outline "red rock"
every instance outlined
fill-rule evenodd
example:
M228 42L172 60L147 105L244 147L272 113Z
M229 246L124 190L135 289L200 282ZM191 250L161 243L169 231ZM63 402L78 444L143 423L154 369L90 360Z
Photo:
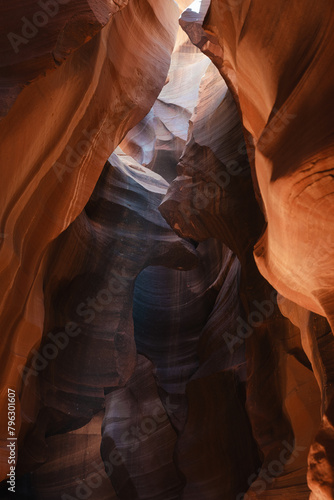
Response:
M18 490L41 499L84 497L91 498L214 500L268 499L317 500L333 498L333 318L332 157L333 153L332 100L333 7L326 0L301 2L230 0L179 1L132 0L128 1L41 0L36 3L15 1L2 10L0 90L2 188L0 199L1 344L1 477L8 471L7 386L17 389L16 412ZM177 33L177 17L182 8L181 27ZM0 495L7 496L7 484Z
M43 294L44 259L48 245L79 215L91 194L107 158L129 129L144 117L153 103L165 81L177 28L178 9L173 2L155 2L133 0L89 41L73 26L73 34L81 39L74 43L76 50L70 54L60 67L35 81L22 91L1 123L1 163L7 166L2 175L0 212L1 231L5 236L1 242L1 326L3 333L1 373L4 387L15 387L19 393L21 382L19 367L23 367L32 348L40 343L44 315ZM27 47L28 53L20 51L19 56L28 60L34 56L35 44L39 46L37 72L27 74L20 62L18 69L25 81L35 78L36 74L47 69L51 49L66 20L64 16L78 12L83 15L81 2L60 7L61 18L55 17L48 26L52 33L51 39L47 37L47 27L41 32L42 38L36 36ZM17 30L26 7L35 8L36 4L27 6L16 1L6 13L9 19L8 28ZM102 4L93 3L92 11L97 14L96 26L107 22L109 14L116 9L114 3ZM2 447L1 472L3 478L7 469L7 451ZM16 76L6 73L6 85L15 88ZM4 419L1 428L2 446L6 445L7 427ZM6 395L4 391L1 395L1 406L5 405ZM63 35L64 46L73 47ZM5 97L5 103L12 104L14 99ZM20 425L18 405L17 430ZM47 40L47 46L43 45L42 39ZM29 71L34 70L29 62ZM17 146L13 147L13 136Z

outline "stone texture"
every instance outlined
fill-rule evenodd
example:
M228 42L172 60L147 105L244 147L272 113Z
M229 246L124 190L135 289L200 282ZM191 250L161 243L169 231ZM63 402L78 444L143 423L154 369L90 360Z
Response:
M113 153L106 165L90 199L83 212L54 242L46 259L44 301L47 312L44 323L44 333L39 352L33 355L25 375L22 402L22 410L25 417L21 425L29 431L18 466L23 470L46 461L47 451L45 437L77 428L89 422L92 417L105 406L104 393L111 388L124 386L133 374L136 364L136 350L133 331L132 307L134 283L138 274L148 265L163 265L180 269L190 269L198 264L198 260L194 247L174 234L157 210L168 185L160 176L149 171L125 155L119 156ZM35 407L36 398L40 408ZM32 390L37 392L31 397Z
M159 173L170 182L176 175L175 167L186 143L188 131L188 123L197 103L200 81L210 62L208 58L196 47L192 43L180 26L171 59L171 64L166 82L150 112L142 121L129 132L121 144L122 149L142 164Z
M333 129L330 116L333 112L333 100L330 96L331 79L326 75L332 56L332 41L329 34L334 20L332 8L324 2L296 3L292 6L279 1L269 4L263 2L233 1L220 2L213 0L193 3L185 12L180 22L194 44L210 57L225 80L234 98L242 123L253 179L254 191L266 221L254 252L256 263L261 273L279 292L295 305L284 312L300 330L303 349L308 357L321 391L322 401L319 407L324 413L320 430L310 451L308 483L312 491L311 498L331 498L331 433L332 391L331 332L332 320L331 303L333 295L332 193L331 172ZM297 488L285 491L290 498L308 493ZM317 419L313 419L306 445L314 438ZM250 491L249 495L272 498L267 489L262 495ZM299 373L295 365L292 372Z
M6 166L2 174L0 215L1 221L1 327L3 332L1 373L2 379L1 406L5 405L7 386L14 387L19 391L22 380L17 367L24 366L31 349L40 343L44 317L43 288L45 257L48 246L80 213L87 202L108 157L130 128L145 116L161 89L166 77L177 29L178 7L172 2L154 2L134 0L117 14L91 39L72 52L60 67L33 82L21 92L7 115L1 122L1 164ZM6 15L14 15L18 24L25 11L22 3L14 2ZM1 478L5 475L7 468L6 450L1 450ZM59 12L74 8L80 10L83 3L60 6ZM37 36L30 42L40 45L43 53L48 50ZM105 10L104 23L114 7L113 1ZM16 79L6 72L6 80L11 88ZM6 421L2 420L1 436L7 436ZM98 11L102 13L104 4L99 4ZM47 26L41 34L47 38ZM19 429L20 423L19 416L16 423ZM24 77L24 66L20 70Z
M55 500L63 497L74 498L86 497L94 500L117 500L117 496L110 483L109 477L113 472L114 465L110 463L109 468L105 469L100 455L101 435L101 428L104 412L100 412L94 416L89 423L77 430L55 436L47 437L46 442L48 449L48 461L34 473L32 482L35 499L42 500L46 499Z
M1 117L5 116L15 101L18 95L27 85L53 71L67 59L70 55L89 41L106 25L111 16L123 8L128 4L128 0L114 1L81 0L73 2L69 0L42 0L38 2L17 0L9 5L3 5L1 9L1 19L4 21L0 33L1 46L0 103Z
M330 298L333 285L329 266L332 261L332 189L330 163L333 139L331 121L333 100L330 96L331 80L326 73L332 57L332 40L329 34L334 20L332 8L328 3L311 1L307 3L283 4L279 1L269 4L244 1L237 2L225 0L222 9L219 1L213 0L208 11L209 2L202 2L202 11L185 15L181 23L198 47L210 56L226 80L236 100L251 147L250 151L259 185L268 227L257 244L255 251L257 264L261 272L281 294L307 308L330 319ZM288 24L283 20L290 20L292 27L287 37Z
M332 97L333 9L327 1L197 0L157 0L99 1L92 0L17 2L0 7L3 21L0 31L1 170L0 323L3 333L1 352L1 478L8 471L7 386L17 389L17 497L31 500L87 498L134 500L306 500L333 499L333 278L332 197L333 101ZM0 485L0 498L8 499L7 484Z
M120 456L117 471L110 478L120 499L126 500L130 498L143 499L150 497L157 499L179 499L182 491L184 481L178 472L173 460L173 456L176 436L158 394L151 363L145 358L139 355L137 366L131 378L124 389L119 389L108 394L106 398L106 408L102 431L101 453L103 460L107 463L111 454Z
M300 336L281 315L276 304L276 293L257 270L253 255L253 247L266 224L256 200L251 172L237 106L217 70L211 66L202 80L196 111L191 119L188 140L178 165L178 176L171 184L160 208L161 212L179 235L201 241L214 236L225 244L239 257L239 283L232 293L233 273L228 274L229 264L223 266L225 280L218 299L200 339L199 352L203 354L203 346L214 344L186 388L190 402L187 425L180 439L182 443L192 443L193 450L202 443L209 447L211 456L203 454L203 464L199 458L192 464L187 445L182 451L185 456L184 466L188 473L188 483L185 490L185 498L219 498L219 492L223 491L226 498L240 497L254 483L248 494L252 498L276 498L283 484L291 498L304 498L308 491L306 479L307 453L319 423L319 392L303 349ZM234 408L232 425L227 412L220 420L229 431L226 436L221 433L221 443L233 442L231 426L240 427L236 435L248 443L248 467L241 473L240 453L235 442L233 459L230 445L221 445L216 433L210 439L210 429L218 426L213 423L217 417L216 396L221 383L225 388L220 399L228 401L228 406ZM207 431L198 423L201 394L205 402L206 414L209 423ZM309 434L299 433L299 423L302 413L309 423ZM313 395L310 401L306 392L299 388L305 384ZM253 435L261 453L258 457L252 442ZM298 396L291 398L290 392L292 386L298 391ZM197 429L191 432L192 438L187 437L188 425ZM229 481L222 476L221 470L226 470ZM197 415L192 423L192 411ZM247 424L252 429L247 436ZM213 452L215 444L220 451ZM272 463L280 468L279 474ZM234 306L231 301L234 293Z

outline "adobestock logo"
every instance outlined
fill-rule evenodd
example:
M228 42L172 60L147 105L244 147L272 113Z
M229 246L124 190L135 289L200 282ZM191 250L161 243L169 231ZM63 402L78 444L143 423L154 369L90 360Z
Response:
M168 396L165 403L165 410L162 414L160 406L158 406L153 410L151 416L144 417L139 425L135 426L133 425L126 431L121 435L120 439L122 447L127 446L131 446L129 449L130 453L135 452L139 447L141 442L145 441L147 437L159 430L159 425L164 422L168 421L168 414L176 411L179 407L178 405L172 404Z
M236 500L250 500L254 498L254 494L261 494L267 489L270 484L284 472L285 465L292 464L299 456L303 452L307 449L305 446L297 446L296 443L291 444L283 440L282 445L283 447L277 459L270 462L266 468L259 468L257 472L253 474L249 477L247 482L251 489L253 495L250 495L244 492L237 495Z
M106 474L109 479L116 468L124 464L129 458L128 453L133 454L139 447L141 442L145 441L148 437L156 432L159 432L161 424L168 421L168 413L178 409L178 405L172 404L169 397L167 397L164 412L159 404L154 408L150 416L144 417L138 426L131 426L128 430L124 431L120 437L120 442L117 447L112 449L107 457L103 457L103 464L99 464L94 461L92 464L96 472L92 472L84 479L77 479L76 482L75 496L68 493L62 493L61 500L86 500L91 497L94 491L102 486ZM127 452L122 453L118 450L126 448Z
M240 315L237 319L236 335L226 332L222 335L231 354L234 353L235 345L239 345L241 344L254 333L254 328L258 327L261 325L274 313L277 302L277 291L273 290L270 296L270 300L256 301L252 301L256 309L249 314L246 322Z
M59 11L59 4L67 4L71 0L39 0L37 3L42 10L39 10L35 12L30 20L25 16L21 18L22 23L21 34L10 32L6 35L15 53L19 53L19 46L23 44L25 45L38 34L40 28L45 27L49 23L50 19L56 16Z
M229 160L224 165L226 170L221 170L217 172L209 172L210 181L203 181L203 185L201 189L194 185L189 198L181 200L178 207L178 211L186 224L190 224L192 216L199 216L202 210L204 210L227 189L231 182L233 177L250 174L250 169L248 173L242 165L246 156L249 162L255 161L256 151L263 152L268 145L270 145L277 135L283 132L286 127L295 119L297 115L289 113L287 106L285 104L281 109L275 108L272 109L272 116L269 123L263 130L262 134L256 144L256 147L248 149L244 140L239 143L237 149L240 156L240 160ZM237 0L233 2L236 6L241 0Z
M19 365L18 369L25 385L28 384L30 376L38 376L38 374L47 368L49 362L57 358L60 350L66 349L71 338L78 336L82 331L78 324L72 321L68 321L62 330L55 333L50 332L45 336L43 344L39 350L33 349L31 352L33 356L29 366ZM122 267L118 272L113 270L107 284L107 287L99 290L95 297L87 297L85 301L77 305L76 312L77 315L84 318L83 322L87 324L91 323L96 317L96 315L102 313L115 299L120 293L127 289L129 283L126 277L126 270ZM124 332L115 332L115 343L117 350L122 350L124 340Z
M222 170L217 172L213 171L209 172L210 182L205 181L203 180L201 189L196 186L192 186L192 193L190 199L182 199L178 207L178 211L182 216L185 223L189 224L192 216L198 216L202 210L205 210L212 201L218 198L221 194L229 185L233 176L237 176L243 173L243 167L235 160L229 160L225 166L226 170Z

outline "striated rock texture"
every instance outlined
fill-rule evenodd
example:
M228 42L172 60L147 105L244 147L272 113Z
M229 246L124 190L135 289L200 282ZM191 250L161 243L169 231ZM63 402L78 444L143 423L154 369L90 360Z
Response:
M308 484L312 492L310 499L332 498L333 484L330 471L333 465L332 447L333 443L333 423L332 419L333 411L332 401L333 371L332 361L333 357L334 341L330 326L325 318L307 310L281 296L279 300L279 305L282 312L295 325L299 328L303 348L311 363L313 372L321 392L321 409L324 415L316 434L308 430L313 442L310 448L308 459L308 471L307 476Z
M0 33L1 55L0 92L0 101L1 117L5 116L15 101L19 93L32 82L56 69L60 65L74 52L99 33L113 15L128 4L128 0L120 1L98 1L80 0L73 2L69 0L41 0L37 2L30 0L23 2L18 0L8 5L1 6L1 18L3 22Z
M231 352L222 337L222 332L228 331L236 333L236 319L241 313L238 291L240 264L234 255L225 248L221 277L222 286L212 311L200 335L198 347L199 365L187 385L188 417L179 439L177 450L180 467L187 480L184 492L184 499L216 499L222 494L227 498L235 498L237 494L245 490L248 477L260 463L257 450L253 438L248 416L245 409L245 389L246 373L245 350L243 345ZM229 311L228 317L224 312L227 307Z
M12 107L0 124L2 142L0 148L1 164L6 166L2 175L0 203L1 236L1 329L3 333L1 351L2 409L6 403L7 387L15 387L19 391L22 379L17 367L23 367L32 348L38 346L42 333L44 313L43 299L44 259L48 245L78 216L89 198L107 158L129 129L145 116L161 89L166 77L177 29L178 7L171 1L133 0L119 12L90 40L93 30L88 19L94 12L97 19L94 29L106 23L109 15L117 9L114 3L91 2L93 10L88 12L86 22L80 23L80 33L65 22L68 17L74 18L78 12L85 18L83 2L59 5L60 18L55 16L50 24L41 30L41 39L36 36L23 46L17 57L24 59L14 67L21 80L28 81L32 80L30 59L36 57L32 44L38 44L42 59L37 59L45 71L57 38L69 54L65 62L53 72L48 71L22 91L13 105L11 97ZM15 1L4 13L8 16L10 29L17 29L21 17L29 18L31 12L24 16L26 6ZM1 423L1 477L5 476L7 469L7 454L4 448L7 435L6 421L4 417ZM18 77L6 70L3 85L14 89ZM17 400L17 431L20 425L20 408ZM48 37L48 26L52 29L52 37ZM14 60L8 51L7 65L9 59Z
M333 137L332 119L334 104L331 94L332 79L328 74L328 66L332 63L334 42L330 34L334 23L333 6L324 1L297 2L292 5L281 2L267 3L233 2L225 1L223 10L219 1L213 0L203 26L211 43L208 49L214 44L220 51L221 60L213 59L226 79L237 100L244 127L250 135L253 146L254 163L268 227L255 248L256 261L261 272L282 295L317 313L328 317L332 321L330 308L333 295L333 208L332 175Z
M88 496L93 500L117 500L118 498L109 481L109 477L112 472L112 463L106 471L100 455L101 427L103 419L103 411L94 416L88 424L76 430L46 438L49 460L34 473L31 481L33 494L36 500L48 499L52 500L78 498Z
M132 375L136 366L136 351L133 333L132 309L134 281L142 269L149 265L163 265L180 269L190 269L198 263L197 254L191 244L180 239L168 226L158 211L158 207L167 188L167 183L159 176L142 167L130 158L123 155L122 159L114 153L110 158L84 211L54 243L48 256L45 277L45 306L48 313L45 318L44 333L39 353L35 352L25 374L22 407L24 418L21 429L28 431L19 460L19 470L24 471L48 461L50 452L46 438L88 424L91 418L105 406L105 393L125 385ZM40 406L36 410L36 398Z
M330 35L334 19L333 7L324 2L293 3L275 2L270 4L262 2L232 1L213 1L195 2L185 12L180 22L194 44L212 59L227 83L236 103L241 120L253 177L254 190L266 219L263 234L256 244L254 253L257 265L262 274L281 294L304 308L305 314L282 310L300 330L303 349L310 361L305 358L299 340L298 357L306 367L312 366L322 394L322 403L317 406L325 412L320 430L310 451L308 481L312 498L333 498L331 471L333 464L331 451L332 443L332 380L331 341L333 282L332 264L333 260L332 183L333 128L331 122L334 104L330 92L332 81L326 70L332 59L333 40ZM181 235L198 232L197 214L194 210L194 195L177 194L180 190L174 186L162 207L163 212ZM284 484L288 498L305 498L307 491L292 485L297 479L292 477ZM267 485L261 492L257 480L247 495L253 498L272 498ZM307 449L314 436L318 420L314 415L305 443ZM188 225L179 224L183 198L190 199L184 207L188 212ZM188 155L180 163L182 175L175 182L186 182ZM291 408L290 420L296 437L297 426L292 423L297 413L296 408ZM289 361L294 377L300 370ZM215 211L207 200L203 210ZM323 318L312 320L318 315L327 317L329 326ZM222 188L228 193L232 182ZM254 344L253 353L259 353L259 347ZM241 252L240 244L234 246L230 247ZM208 230L207 219L202 228ZM318 399L313 387L314 401ZM305 453L302 461L305 469ZM242 145L239 150L246 151Z
M102 430L101 455L105 464L109 462L111 456L118 457L117 470L110 478L119 498L126 500L130 498L145 499L150 497L159 500L180 498L184 482L183 478L179 475L173 458L176 436L158 394L151 363L142 356L138 356L138 363L133 376L124 389L114 391L107 395L105 415Z
M121 146L125 151L142 164L159 173L170 182L176 175L175 167L186 143L189 120L197 103L200 81L208 66L210 61L198 48L193 45L184 31L180 27L171 59L171 63L166 83L149 113L141 122L130 131L122 142Z
M16 1L0 8L3 22L0 28L0 150L2 174L0 204L0 270L1 382L0 471L2 480L8 472L7 388L16 389L15 498L29 500L119 499L124 500L334 500L333 306L332 170L333 128L332 72L334 8L324 0L271 1L257 0L126 0L44 0ZM6 480L0 486L0 498L11 498Z
M198 104L190 124L188 141L178 165L178 176L171 184L160 210L179 235L201 241L214 236L222 241L239 257L241 269L225 262L225 279L218 299L200 339L201 365L187 386L189 405L188 420L180 439L183 459L179 458L180 468L184 467L188 480L184 498L218 498L223 490L226 499L240 498L254 482L248 493L250 498L279 498L282 486L292 498L305 498L309 491L306 482L307 452L319 424L319 395L314 377L302 347L300 335L281 315L276 305L276 293L258 272L253 257L253 248L265 223L255 198L247 155L237 108L233 99L216 69L211 66L202 80ZM219 390L222 400L228 401L228 411L219 417L227 434L221 429L221 444L216 433L210 435L219 411L223 411L216 400ZM211 456L206 456L204 452L192 464L194 450L201 447L209 446ZM200 424L201 395L204 402L208 429ZM240 459L244 447L237 445L239 437L247 446L248 457L243 463ZM302 415L308 422L308 431L301 434L299 421ZM261 452L258 458L252 436ZM292 386L298 393L292 398L290 394ZM309 390L313 395L311 402L308 397ZM207 355L202 355L207 344ZM248 465L243 471L241 463ZM307 390L300 390L305 383ZM240 287L237 277L240 272ZM226 479L221 471L226 470ZM192 419L192 411L197 416Z

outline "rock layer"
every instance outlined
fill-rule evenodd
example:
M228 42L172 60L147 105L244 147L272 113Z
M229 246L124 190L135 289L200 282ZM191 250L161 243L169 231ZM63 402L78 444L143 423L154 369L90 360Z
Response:
M8 385L19 390L22 379L17 367L24 366L31 349L40 342L44 317L43 296L44 257L49 243L78 216L89 198L106 160L128 130L146 114L162 87L166 77L177 28L178 7L172 2L154 2L135 0L114 16L106 26L89 41L81 39L81 46L71 53L60 67L31 84L21 92L7 115L1 122L1 162L6 165L1 184L1 306L1 325L4 333L2 347L2 408L5 403ZM104 4L92 3L96 16L100 12L100 24L106 22L114 4L103 10ZM1 471L3 478L7 469L7 451L2 448ZM81 8L81 2L61 7L60 14L67 9ZM19 18L23 5L14 3L15 19ZM6 420L2 420L1 435L6 440ZM8 73L5 78L10 86L16 81ZM13 132L20 147L13 148ZM24 64L20 70L25 79ZM51 27L57 22L55 17Z
M86 1L40 0L36 3L16 1L3 10L0 87L3 175L0 208L1 232L0 263L1 281L0 324L4 331L1 353L2 442L1 469L3 478L8 470L6 414L7 386L17 389L16 430L18 434L17 495L40 499L109 498L156 500L326 499L333 498L333 320L332 155L333 133L330 65L333 49L334 8L323 0L301 2L230 0L179 1L179 9L173 0ZM182 7L181 27L177 35L177 16ZM0 496L8 494L5 483Z
M233 250L240 260L240 286L235 283L237 274L228 274L229 264L223 267L226 282L222 286L220 304L218 300L202 333L199 352L203 353L203 346L213 344L189 384L187 391L190 401L188 424L180 438L185 447L182 451L185 457L183 464L187 473L186 498L195 499L199 493L202 497L219 498L219 492L224 491L225 498L240 497L254 483L248 494L255 498L275 498L283 484L289 494L301 499L307 494L306 473L307 451L319 423L317 413L320 403L315 380L301 344L300 336L281 315L276 304L276 293L257 270L253 256L253 247L266 224L255 198L250 165L247 158L243 132L236 105L217 70L211 67L203 78L198 103L190 125L188 141L178 165L178 176L171 184L160 208L161 212L179 235L201 241L214 236ZM210 441L210 430L220 405L214 400L221 384L229 388L234 396L222 388L221 397L234 411L233 425L240 426L237 436L243 433L249 455L247 461L249 469L237 474L240 468L238 446L234 445L235 455L231 455L230 446L225 446L226 459L220 447L215 459L208 468L197 459L191 467L193 453L188 456L187 443L194 448ZM201 394L205 402L208 424L208 434L197 422ZM300 415L294 406L307 414L311 432L308 438L298 431ZM315 396L311 404L306 393L298 388L304 383ZM228 412L224 414L225 430L232 425ZM298 389L298 397L292 399L289 392L291 386ZM253 447L253 435L260 450L259 458ZM220 469L228 470L229 481L223 479ZM298 460L289 458L294 449L298 451ZM186 434L199 425L191 440ZM223 444L231 437L231 430L224 438L221 430ZM234 305L226 299L235 293ZM217 440L216 435L210 448L212 454ZM271 466L279 463L279 473ZM252 429L247 436L247 421ZM202 440L195 438L196 434L203 434ZM214 463L220 464L216 474ZM192 412L197 414L192 423Z
M121 158L114 153L110 158L84 211L54 243L48 256L44 282L45 306L48 313L45 319L43 339L38 353L33 356L26 371L22 401L22 408L24 416L23 429L28 427L29 433L19 464L22 470L46 461L47 450L44 444L45 438L85 424L99 411L104 408L104 393L111 388L124 386L132 375L136 365L136 351L133 333L132 309L134 281L142 269L149 265L164 265L188 270L197 264L198 260L193 246L175 235L158 212L158 206L167 188L167 183L159 176L150 172L125 155ZM39 403L38 411L32 404L37 399ZM34 398L28 396L37 389L37 393ZM37 376L38 380L37 388L35 382Z
M106 1L100 2L83 0L74 2L67 0L36 1L27 1L16 1L6 6L2 6L1 17L3 23L0 34L1 52L0 95L0 117L5 116L15 101L19 93L28 85L35 80L54 70L63 63L65 59L95 36L107 23L111 16L126 6L129 1L110 2Z
M202 2L201 13L187 10L182 23L195 44L211 57L228 83L237 103L246 133L250 134L251 147L250 154L254 163L268 226L255 250L257 264L261 272L281 294L306 308L331 319L330 308L332 281L333 242L331 165L333 136L331 122L334 101L330 96L332 81L326 71L332 60L333 48L330 34L334 21L333 7L324 1L285 5L278 1L272 4L224 1L223 8L217 0L210 2Z
M106 464L109 460L110 455L118 456L117 473L109 476L120 499L146 499L152 497L159 500L180 498L184 481L178 474L173 458L176 435L171 425L158 394L152 369L152 364L142 356L138 356L138 363L133 375L124 389L119 389L108 394L106 398L106 408L102 431L101 455Z
M242 121L253 177L254 189L266 220L263 233L255 247L256 264L264 277L284 296L303 310L302 314L288 307L288 317L300 328L303 347L311 363L323 397L321 406L325 411L322 426L310 451L308 482L312 491L311 498L329 498L332 481L328 468L332 467L331 448L332 416L332 381L331 342L333 282L333 222L333 192L332 183L333 129L330 118L333 113L333 100L330 94L333 79L326 74L333 55L333 41L330 35L334 20L334 8L325 2L296 3L292 6L279 1L269 4L261 2L211 0L193 3L182 16L181 24L195 44L210 57L227 83L236 103ZM306 491L296 489L288 495L307 495ZM306 445L315 433L313 424ZM291 370L298 373L296 365Z

